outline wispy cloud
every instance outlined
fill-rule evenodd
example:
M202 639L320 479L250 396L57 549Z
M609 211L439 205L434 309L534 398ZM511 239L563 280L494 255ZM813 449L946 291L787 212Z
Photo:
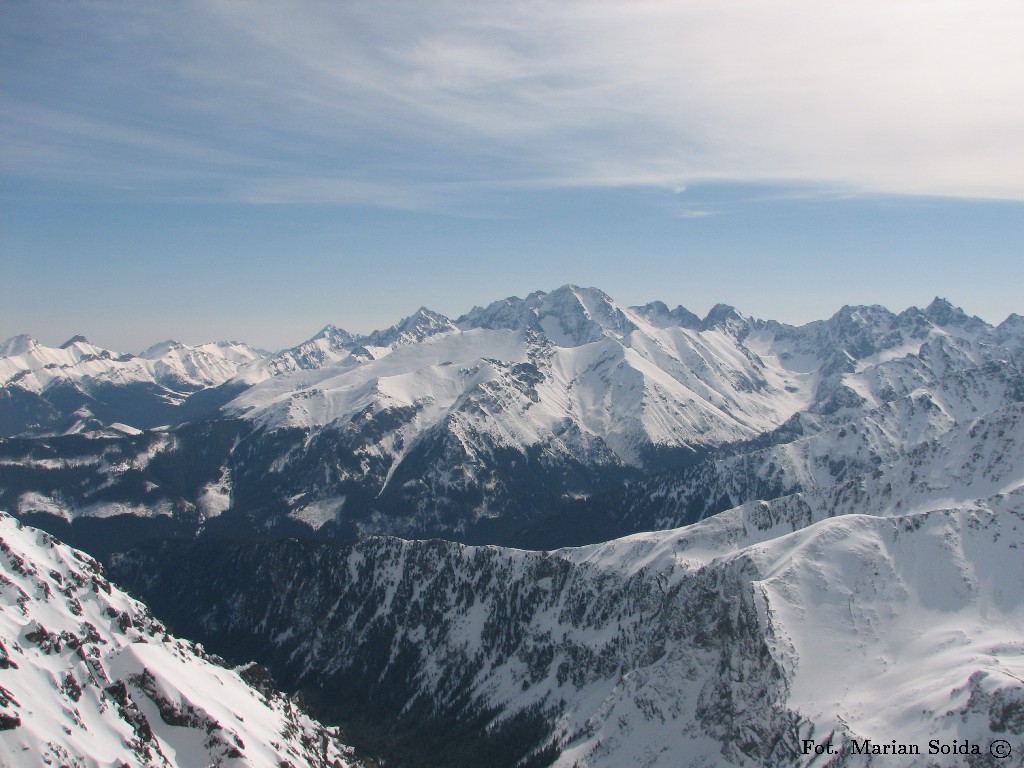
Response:
M690 219L696 219L709 217L719 215L721 215L722 211L713 210L691 209L685 209L676 214L677 218Z
M770 182L855 192L1024 199L1024 57L1024 6L997 0L862 2L827 0L617 2L554 3L199 3L173 6L29 4L5 7L0 129L6 174L99 186L132 184L157 196L193 184L199 197L259 202L332 202L453 211L482 191L496 188L654 186L672 189L707 181Z

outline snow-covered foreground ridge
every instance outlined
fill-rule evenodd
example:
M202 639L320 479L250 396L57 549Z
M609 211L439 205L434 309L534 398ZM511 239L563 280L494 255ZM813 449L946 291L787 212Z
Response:
M292 701L270 689L249 684L242 677L259 682L258 667L234 671L200 647L171 636L146 607L111 584L96 561L0 511L0 765L4 768L37 768L42 765L97 768L112 766L185 768L189 766L243 766L340 768L351 765L350 750L339 742L337 735L299 710Z
M244 641L289 684L304 688L345 722L368 712L415 740L419 731L481 721L481 731L496 739L506 727L522 735L508 764L554 765L560 768L743 766L1024 766L1024 443L1024 405L1016 404L962 424L876 470L826 488L746 504L680 529L637 534L598 545L547 552L375 537L350 547L294 541L238 546L200 541L187 545L169 542L122 556L112 565L116 574L213 644ZM346 705L337 688L358 693L358 704ZM875 749L902 747L906 755L876 754ZM1011 755L998 760L989 753L1009 748Z

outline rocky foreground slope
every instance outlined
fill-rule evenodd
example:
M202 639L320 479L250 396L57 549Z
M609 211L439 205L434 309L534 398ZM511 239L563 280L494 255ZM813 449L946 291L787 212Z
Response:
M222 766L341 768L357 764L337 733L310 718L296 703L273 689L266 671L252 665L235 670L197 645L172 636L145 606L110 583L95 560L58 542L45 532L23 526L10 516L0 512L0 767L35 768L45 765L84 768L130 767L163 768Z

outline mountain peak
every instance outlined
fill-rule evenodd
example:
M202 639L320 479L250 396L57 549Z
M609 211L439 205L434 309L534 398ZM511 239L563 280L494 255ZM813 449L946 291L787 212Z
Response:
M680 305L670 311L665 302L655 301L644 305L629 308L656 326L661 327L678 326L690 329L700 329L702 319Z
M447 317L422 305L416 312L400 321L397 327L404 331L432 331L447 330L453 327L453 322Z
M695 329L700 328L701 320L698 316L681 305L677 305L669 314L676 320L677 324L683 327L691 329Z
M582 289L575 284L567 283L551 291L550 295L573 293Z
M491 303L486 307L476 307L458 319L458 327L521 330L528 327L544 333L558 344L573 346L598 339L607 330L622 334L636 329L609 296L597 288L585 288L572 284L566 284L550 292L540 291L531 292L524 300L514 296Z
M40 345L35 339L27 334L19 334L6 340L0 344L0 357L5 357L21 355L31 351Z
M947 300L936 296L931 303L924 310L925 315L936 324L942 326L961 322L967 317L963 310L955 306Z
M141 352L140 357L148 359L156 359L164 356L173 350L182 348L184 345L179 341L172 339L168 339L153 345Z
M476 306L468 312L457 319L456 324L463 329L478 328L494 330L504 328L518 330L524 325L530 312L529 306L545 295L543 291L530 294L525 300L514 295L491 303L485 307Z
M998 343L1016 348L1024 348L1024 317L1015 313L1011 313L995 330L995 338Z
M936 325L940 327L956 326L977 332L983 331L991 327L980 318L966 314L963 309L954 305L944 298L936 297L924 310L925 316Z
M747 326L747 321L738 313L734 307L720 302L712 308L700 324L701 330L719 329L734 335L743 333Z
M624 336L637 328L609 296L597 288L583 288L568 283L548 294L540 296L534 305L533 309L545 334L559 346L577 346L595 341L606 335Z
M424 322L440 322L449 321L449 318L432 310L425 306L420 306L414 313L402 321L402 325L418 325Z
M949 323L964 315L963 311L944 298L935 297L929 305L924 310L926 316L938 325L944 325Z
M457 326L449 318L422 305L418 310L398 323L386 329L374 331L362 340L366 346L379 347L399 346L420 341L434 335L457 330Z
M324 339L333 342L339 342L337 341L348 342L354 340L354 336L348 331L332 324L328 324L310 339L310 341L315 341L320 339Z
M76 344L90 344L89 340L82 334L79 334L72 337L60 345L60 349L67 349Z
M739 316L734 306L723 303L717 303L709 311L703 321L707 324L712 324L728 318L738 318Z
M610 304L614 303L611 297L603 291L595 287L583 287L573 284L566 284L548 293L546 297L550 299L559 296L571 296L581 303L585 304L588 302L596 301Z

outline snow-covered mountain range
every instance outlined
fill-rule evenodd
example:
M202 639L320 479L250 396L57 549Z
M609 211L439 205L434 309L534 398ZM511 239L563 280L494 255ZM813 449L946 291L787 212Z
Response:
M157 344L138 355L119 353L93 345L84 336L75 336L57 348L46 347L27 335L19 335L0 343L0 435L45 435L75 433L106 434L130 433L197 415L195 409L186 408L190 395L223 384L265 353L233 341L190 346L170 340Z
M721 304L704 318L658 303L626 308L599 290L569 286L493 303L452 320L424 308L390 328L359 336L331 326L294 348L269 355L238 345L193 348L159 345L138 358L107 353L77 339L54 351L17 337L1 347L0 507L107 560L110 570L178 631L239 664L254 658L355 744L398 768L673 766L1023 766L1024 755L1024 318L1014 314L994 327L942 300L895 314L879 306L843 307L831 318L798 327L747 317ZM2 640L9 659L54 683L30 702L63 702L64 657L34 651L25 632L50 643L61 620L79 637L73 606L96 600L98 632L117 632L102 602L113 594L119 616L129 609L115 587L91 591L62 565L87 559L0 517L19 549L8 564L4 622L37 605L17 596L49 594L45 633L16 622ZM228 717L166 682L151 686L140 668L124 666L121 687L145 714L149 689L203 711L223 726ZM157 624L136 603L138 639ZM234 675L197 651L205 675ZM920 753L894 757L871 747L915 747ZM123 639L100 647L134 659ZM36 563L29 583L17 562ZM264 695L280 715L286 700Z
M177 423L153 430L107 423L79 434L28 434L0 441L0 504L83 545L110 537L111 519L135 516L127 530L230 531L272 536L297 534L346 539L377 533L550 547L690 522L746 501L825 486L879 465L981 413L1024 399L1024 320L1015 314L995 328L939 299L927 307L894 314L880 307L845 307L830 319L796 327L746 317L721 304L704 318L658 303L622 308L602 291L566 286L555 291L502 300L453 320L424 309L386 330L359 337L331 326L297 347L263 357L245 347L220 347L223 365L202 368L209 386L175 402ZM2 389L11 401L23 396L30 381L48 398L46 357L22 340L7 342L0 364L34 371ZM89 352L90 374L73 385L84 391L129 366L149 372L157 367ZM166 360L172 351L167 345L153 349L145 360ZM62 354L82 357L85 342L73 342ZM201 379L192 365L189 382L198 387Z
M356 765L350 748L341 743L337 733L307 716L296 703L269 687L267 671L253 664L235 671L197 645L172 636L147 607L111 584L95 559L63 545L44 532L22 525L8 514L0 512L0 764L6 768L138 766L176 768L188 766L241 766L341 768Z
M621 766L979 766L1024 764L1024 446L1024 404L1015 404L953 428L881 468L828 488L745 504L684 528L639 534L597 545L547 552L380 538L349 546L294 541L249 545L171 541L117 557L113 571L194 635L229 653L253 653L370 748L383 751L403 766L457 765L464 753L501 755L488 765ZM416 748L428 734L448 745L446 753L424 755ZM906 745L911 754L896 759L872 753L872 746ZM1010 749L1010 759L994 760L992 749Z

